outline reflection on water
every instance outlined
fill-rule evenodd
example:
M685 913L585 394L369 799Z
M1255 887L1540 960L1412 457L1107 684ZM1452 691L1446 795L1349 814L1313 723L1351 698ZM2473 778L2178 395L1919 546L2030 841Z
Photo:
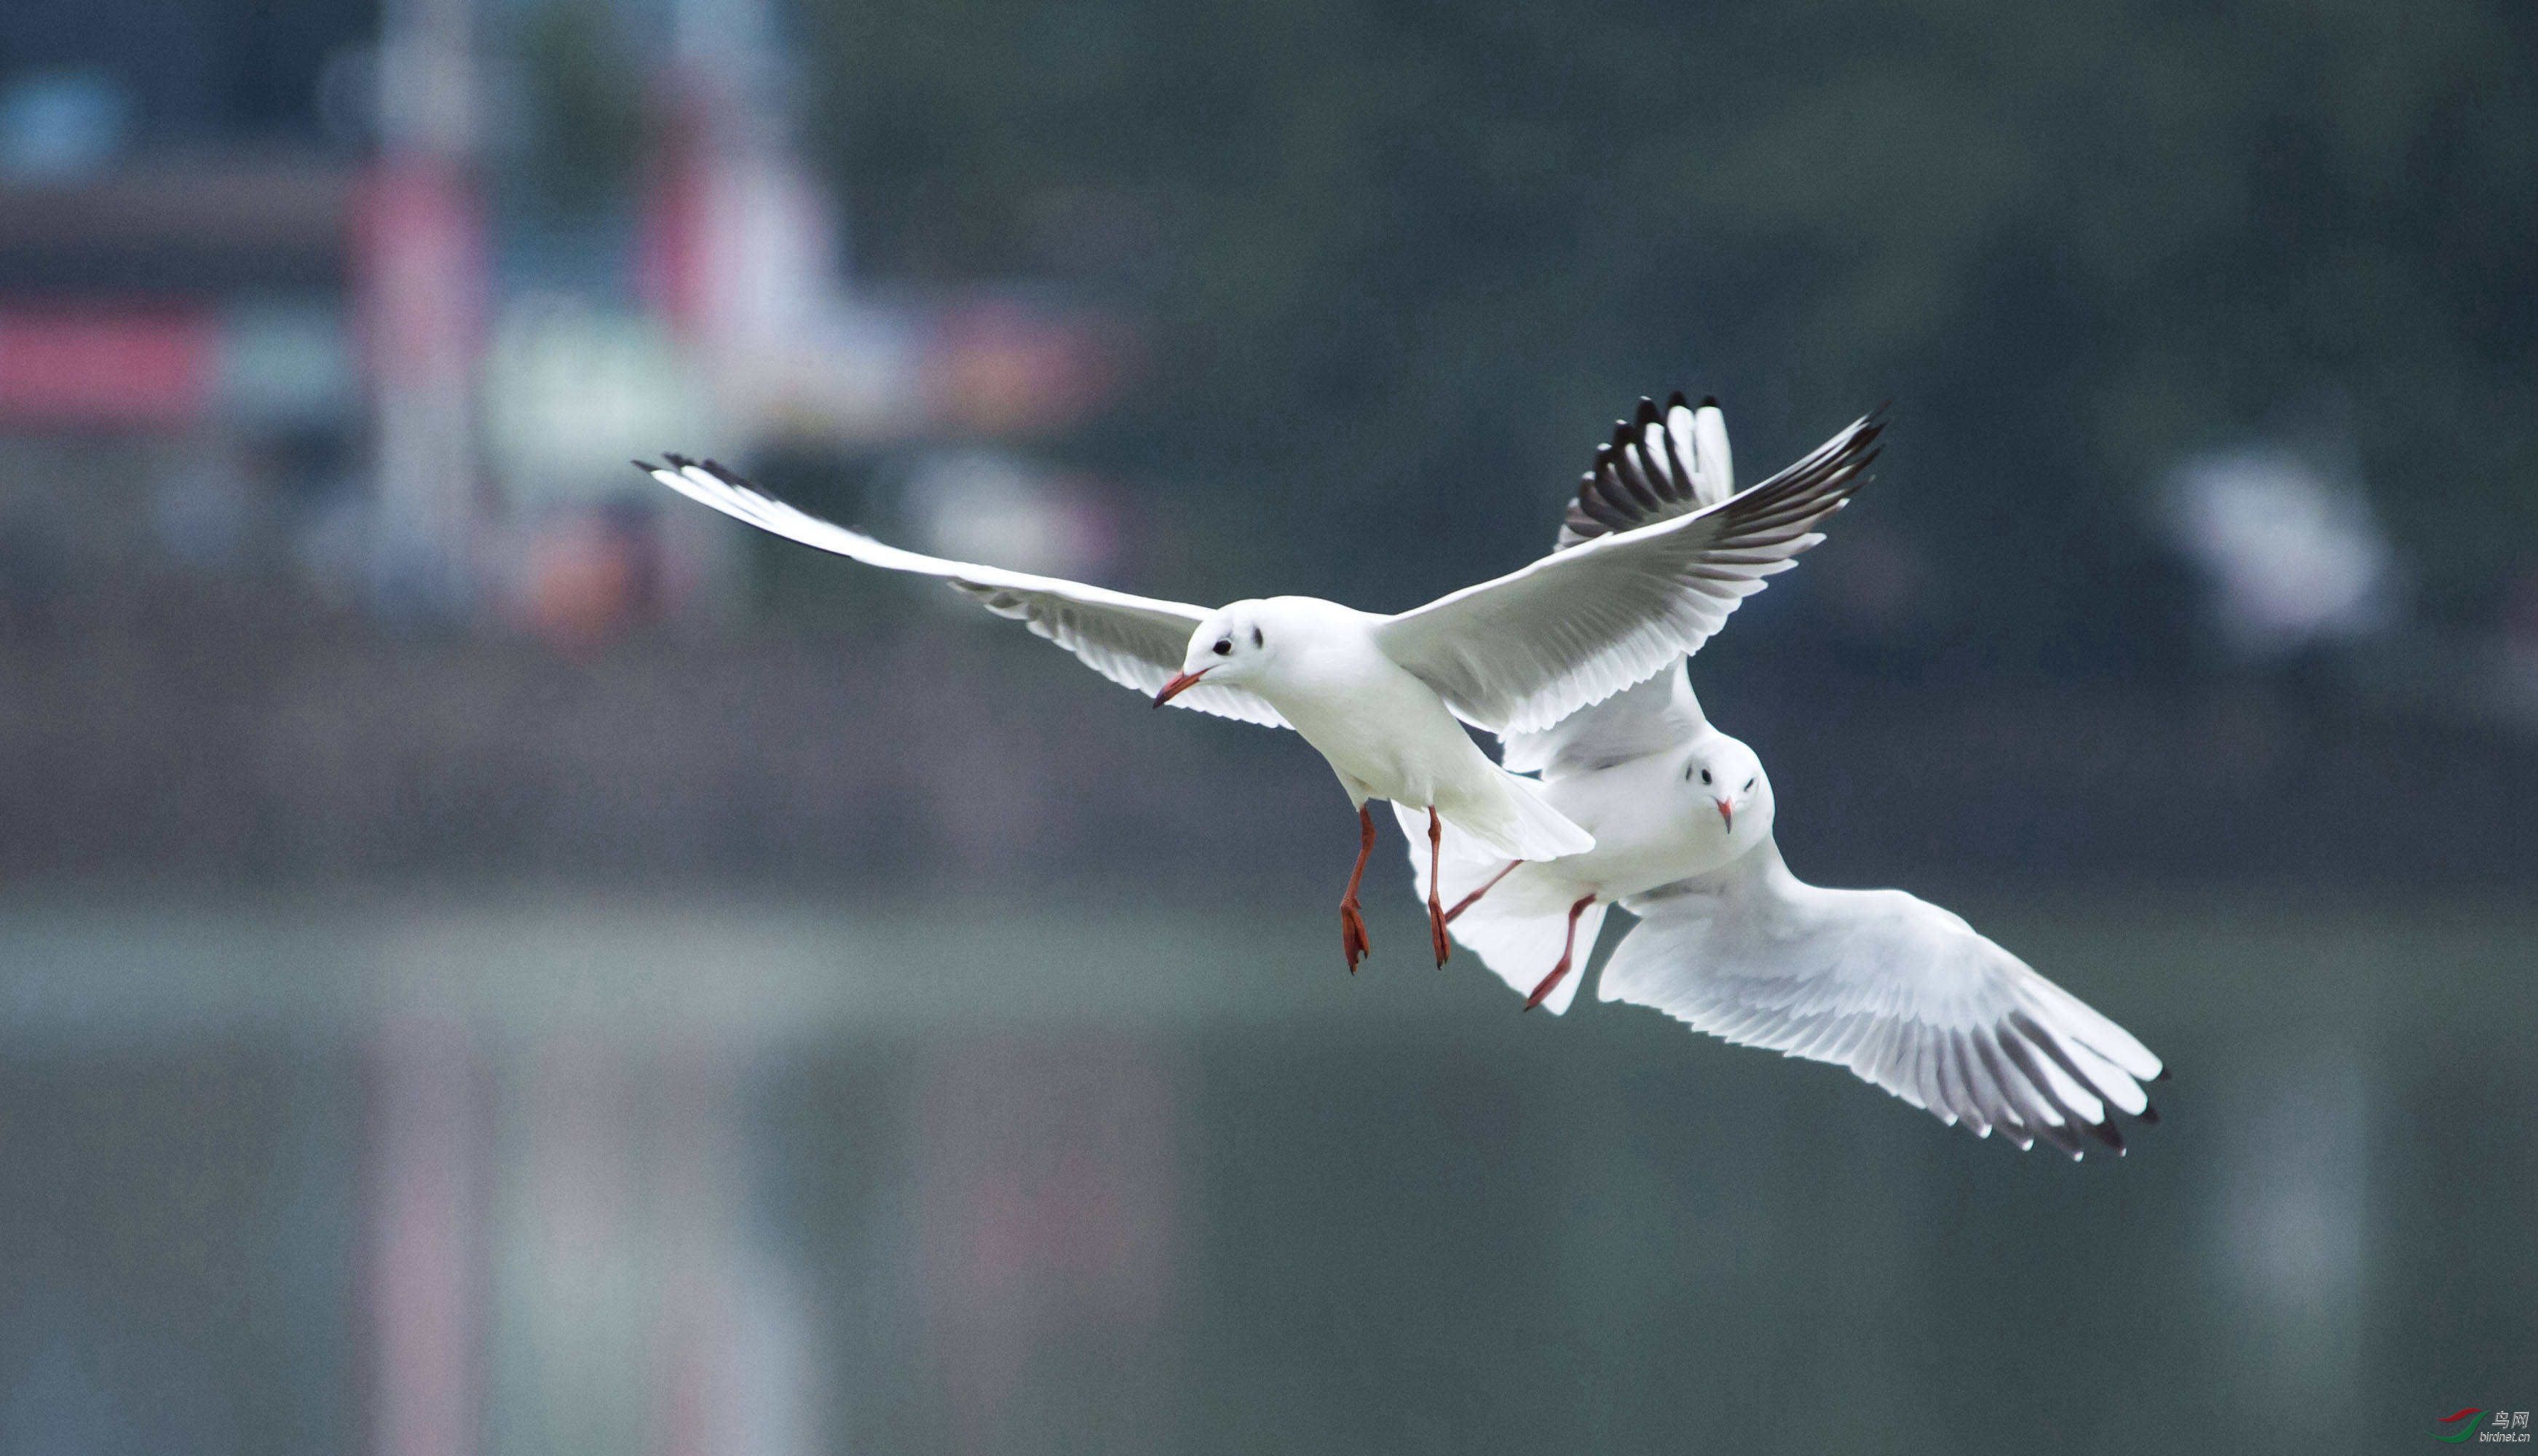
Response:
M2284 1431L2329 1447L2360 1419L2355 1402L2363 1387L2364 1282L2368 1267L2370 1087L2351 1048L2331 1044L2232 1069L2244 1114L2228 1132L2213 1201L2209 1248L2220 1289L2231 1301L2230 1341L2242 1383L2275 1393Z
M207 907L20 905L0 915L0 1452L627 1452L1684 1449L1704 1444L1910 1451L2379 1449L2414 1441L2448 1410L2538 1402L2538 1079L2526 914L2296 920L2262 911L1998 916L2002 938L2140 1032L2177 1071L2130 1159L2078 1165L1972 1140L1829 1070L1694 1039L1658 1017L1587 1002L1566 1021L1522 1015L1493 977L1419 963L1406 915L1365 976L1340 975L1323 918L1147 917L1078 910L880 912L591 903Z

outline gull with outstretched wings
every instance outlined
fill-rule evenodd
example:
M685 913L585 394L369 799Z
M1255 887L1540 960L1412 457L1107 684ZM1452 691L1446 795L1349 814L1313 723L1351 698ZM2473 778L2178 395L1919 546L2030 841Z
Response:
M1020 620L1110 679L1169 703L1299 732L1327 760L1360 814L1361 846L1341 906L1344 953L1352 970L1369 947L1357 893L1375 830L1366 803L1377 797L1425 815L1433 867L1444 825L1512 862L1554 858L1591 848L1591 836L1544 801L1540 785L1495 764L1463 728L1466 723L1504 735L1541 731L1698 649L1744 598L1821 539L1815 528L1860 485L1880 427L1862 419L1792 469L1738 496L1596 538L1408 613L1386 617L1301 595L1240 601L1214 610L905 551L795 509L715 463L673 455L638 468L694 500L787 539L883 568L937 577L999 615ZM1440 964L1450 952L1442 908L1431 898L1432 949Z
M1543 862L1503 856L1451 828L1436 853L1411 856L1419 890L1433 903L1450 897L1449 932L1534 1006L1565 1012L1611 904L1638 917L1601 972L1599 999L1648 1006L1721 1038L1837 1065L1943 1119L2029 1148L2040 1140L2078 1158L2087 1138L2121 1153L2115 1113L2157 1121L2144 1085L2167 1074L2138 1039L1950 912L1898 890L1830 890L1804 884L1787 869L1773 838L1775 805L1770 780L1753 749L1708 724L1679 656L1667 670L1543 730L1508 735L1504 765L1541 772L1543 798L1595 839L1590 850ZM1730 497L1724 428L1711 404L1694 412L1677 399L1663 413L1647 402L1598 457L1561 533L1559 549L1578 549ZM1672 440L1712 441L1671 470L1652 449L1657 430Z
M2114 1113L2156 1122L2144 1085L2165 1075L2162 1062L2134 1036L1947 910L1897 890L1833 890L1804 884L1787 869L1774 840L1775 799L1760 760L1748 746L1707 724L1681 666L1573 718L1545 761L1544 798L1596 840L1591 850L1541 863L1497 856L1450 828L1436 857L1412 855L1420 892L1451 898L1449 932L1535 1006L1561 1013L1575 995L1581 947L1590 952L1610 904L1638 917L1602 970L1598 998L1651 1007L1720 1038L1838 1065L1943 1119L2028 1147L2041 1140L2077 1158L2087 1137L2121 1153Z

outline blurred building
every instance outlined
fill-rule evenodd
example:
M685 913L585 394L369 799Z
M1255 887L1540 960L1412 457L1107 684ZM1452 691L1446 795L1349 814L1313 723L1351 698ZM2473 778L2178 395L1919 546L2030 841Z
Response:
M924 453L932 440L1022 441L1076 423L1111 392L1120 331L1087 309L1015 286L916 297L851 285L837 202L794 154L770 9L758 0L587 7L607 44L650 63L625 76L642 132L629 195L599 198L561 225L525 172L580 161L528 155L505 139L541 135L515 54L534 8L437 0L288 8L290 18L191 12L148 50L185 50L186 64L135 60L155 9L33 1L0 18L0 431L17 445L0 471L0 568L12 603L83 574L83 554L112 554L138 534L183 568L319 590L397 619L513 621L567 644L582 644L709 593L730 536L683 514L666 530L628 458L677 447L742 460L771 447L844 461Z

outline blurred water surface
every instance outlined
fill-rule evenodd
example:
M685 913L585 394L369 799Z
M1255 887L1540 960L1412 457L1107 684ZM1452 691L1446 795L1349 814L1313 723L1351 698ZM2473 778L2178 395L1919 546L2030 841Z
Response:
M0 919L0 1451L672 1451L2378 1450L2415 1443L2459 1406L2538 1405L2538 1150L2530 910L2493 906L2321 910L2275 901L1967 905L1981 926L2140 1033L2175 1070L2128 1158L2080 1163L1974 1140L1831 1070L1696 1038L1653 1014L1586 1002L1565 1022L1531 1015L1474 965L1427 966L1413 916L1386 912L1367 974L1343 975L1328 916L1139 904L946 902L846 910L790 902L613 896L494 899L16 899Z

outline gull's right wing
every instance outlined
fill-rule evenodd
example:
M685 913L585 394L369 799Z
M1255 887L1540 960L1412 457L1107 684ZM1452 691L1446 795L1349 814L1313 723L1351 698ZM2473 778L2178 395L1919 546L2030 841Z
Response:
M2164 1075L2163 1063L2130 1033L1946 910L1900 891L1826 890L1796 880L1769 839L1730 865L1622 901L1639 920L1601 972L1599 999L1649 1006L1725 1040L1841 1066L1913 1105L1985 1136L1996 1129L2023 1149L2041 1139L2078 1158L2083 1134L2121 1154L2113 1113L2157 1121L2142 1085Z
M1719 502L1588 539L1495 580L1464 589L1376 625L1375 643L1391 660L1427 683L1465 720L1505 736L1549 729L1569 715L1659 672L1673 660L1700 648L1741 601L1823 538L1815 528L1855 491L1874 456L1882 424L1864 417L1771 479Z
M937 577L1000 616L1024 621L1032 631L1062 646L1107 679L1152 696L1179 672L1191 634L1209 614L1202 608L1058 579L940 559L896 548L779 501L716 463L672 454L663 466L634 462L656 481L709 507L789 540L882 568ZM1170 699L1176 705L1271 727L1290 726L1268 702L1241 689L1201 683Z

